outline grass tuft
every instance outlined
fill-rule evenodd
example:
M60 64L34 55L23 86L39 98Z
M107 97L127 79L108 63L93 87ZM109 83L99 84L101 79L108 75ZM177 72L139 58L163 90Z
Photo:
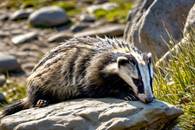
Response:
M21 84L15 81L7 79L7 81L5 85L0 88L0 92L3 93L3 94L6 98L7 103L9 104L20 99L24 98L26 95L26 90L25 85L21 83Z
M195 128L195 45L194 32L180 48L180 52L178 54L174 55L173 55L171 59L156 70L154 85L155 87L155 95L156 95L158 99L165 101L178 106L183 109L184 113L185 114L181 116L179 120L179 124L181 128L188 130L194 130Z

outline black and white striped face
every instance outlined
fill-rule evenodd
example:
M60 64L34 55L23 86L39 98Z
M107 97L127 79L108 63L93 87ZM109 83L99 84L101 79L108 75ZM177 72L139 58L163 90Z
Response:
M152 102L154 98L153 93L152 87L153 71L151 60L151 54L152 53L144 54L144 55L140 57L132 56L134 55L122 56L117 58L118 72L119 76L131 86L134 92L138 99L145 103L147 103Z

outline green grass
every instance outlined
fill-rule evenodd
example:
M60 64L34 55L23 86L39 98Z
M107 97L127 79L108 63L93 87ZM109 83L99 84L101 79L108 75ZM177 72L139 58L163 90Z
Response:
M156 72L154 85L155 87L155 95L156 95L158 99L165 101L178 106L179 107L184 111L184 115L180 116L179 123L180 127L186 130L194 130L195 128L195 40L193 37L194 35L186 41L186 44L181 47L180 48L181 52L179 54L175 55L172 56L171 60L170 60L164 64L159 68L157 68Z
M79 9L77 6L77 2L74 0L70 1L60 1L54 2L51 4L62 8L66 11L69 16L73 16L77 15L81 13L81 6Z
M100 9L95 11L94 13L98 20L99 19L104 19L108 22L114 22L125 23L127 20L127 16L129 11L133 6L133 4L127 0L122 1L116 0L112 0L112 2L114 2L118 3L119 7L116 8L112 10L107 11L107 10Z
M8 78L6 84L0 88L0 92L3 93L6 98L7 103L9 104L20 99L24 98L26 95L26 88L24 84L20 83L17 82ZM1 104L1 107L5 105L3 104Z

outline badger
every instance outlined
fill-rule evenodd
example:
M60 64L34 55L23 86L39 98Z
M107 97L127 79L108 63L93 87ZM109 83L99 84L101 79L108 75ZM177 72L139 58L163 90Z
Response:
M12 114L21 110L33 107L44 107L48 105L72 99L83 98L102 98L109 97L127 100L130 101L139 100L145 103L150 103L154 99L152 86L153 72L151 57L151 53L143 53L133 46L126 42L115 38L85 37L73 38L53 49L41 59L39 63L35 66L27 80L27 97L5 108L2 114L2 117Z

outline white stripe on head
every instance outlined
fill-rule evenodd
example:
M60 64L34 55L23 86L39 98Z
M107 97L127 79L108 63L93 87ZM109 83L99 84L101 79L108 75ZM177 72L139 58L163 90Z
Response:
M147 99L149 101L153 99L152 87L150 83L151 79L152 77L153 79L153 72L152 65L153 64L149 63L150 64L149 68L150 66L150 71L149 73L148 62L145 61L143 55L139 54L135 51L131 52L131 53L136 59L138 63L138 69L139 69L143 84L144 89L144 93L142 94L138 94L138 97L141 101L146 102ZM152 54L151 56L151 53L148 53L147 56L147 58L151 58Z
M132 79L133 78L129 76L131 75L128 73L128 68L124 66L121 66L121 67L118 73L121 78L130 86L131 86L135 94L138 94L138 89L136 85L134 83Z
M146 64L138 64L138 65L142 79L144 90L144 94L139 94L138 92L138 98L144 102L151 101L153 98L152 87L150 83L151 77L150 73L149 72L148 65Z
M129 60L125 57L122 56L117 58L118 69L118 73L121 78L128 84L130 85L128 86L131 86L135 94L137 95L138 91L138 89L136 85L134 83L132 78L133 78L137 79L138 77L138 70L137 70L135 65L134 64L129 62Z

